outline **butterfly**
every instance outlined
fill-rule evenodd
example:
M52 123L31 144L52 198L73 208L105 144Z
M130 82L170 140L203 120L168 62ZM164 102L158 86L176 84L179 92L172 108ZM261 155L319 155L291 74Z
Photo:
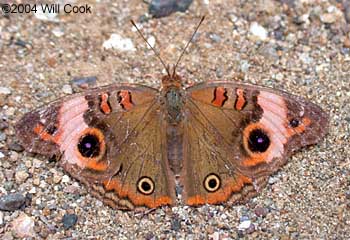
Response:
M92 194L113 208L131 210L153 208L180 203L192 206L207 204L233 204L247 200L258 194L266 184L269 176L285 164L292 153L305 146L317 143L327 133L328 115L318 106L303 98L281 91L261 86L224 81L203 82L184 89L181 77L176 74L175 67L172 72L166 67L167 73L161 80L161 88L157 89L137 84L115 84L88 90L59 99L24 115L15 125L17 137L27 151L49 156L59 156L61 166L72 176L86 185Z

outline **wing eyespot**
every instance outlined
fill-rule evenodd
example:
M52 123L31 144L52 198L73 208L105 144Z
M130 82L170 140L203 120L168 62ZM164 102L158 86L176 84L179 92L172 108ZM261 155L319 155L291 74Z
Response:
M211 192L215 192L219 189L221 185L221 181L218 175L212 173L208 175L207 175L204 180L203 184L206 191Z
M79 153L82 158L87 159L101 159L105 152L105 145L104 136L102 132L99 129L95 128L88 128L82 133L77 145L77 148Z
M292 128L296 128L299 127L300 123L300 121L298 119L294 118L292 119L291 119L289 123Z
M155 188L155 185L152 179L148 177L141 177L138 181L137 186L137 190L141 193L145 195L149 195L153 193Z
M249 136L248 145L249 150L253 152L257 152L261 153L266 152L269 147L271 143L270 139L266 132L262 129L258 128L255 128L249 132Z

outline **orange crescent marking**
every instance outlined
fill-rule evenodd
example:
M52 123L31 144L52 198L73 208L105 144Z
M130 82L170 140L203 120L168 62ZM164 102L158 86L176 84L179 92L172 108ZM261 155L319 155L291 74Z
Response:
M216 89L215 87L214 94L214 98L212 102L213 105L218 107L222 107L223 106L225 102L228 98L226 94L227 92L225 88L223 87L217 87Z
M120 103L124 109L129 110L133 107L133 104L131 100L131 93L129 91L125 90L122 90L119 92L119 96L121 99Z
M132 203L138 206L142 206L142 205L146 206L150 208L155 208L164 205L170 205L172 204L172 200L170 197L166 196L162 196L155 198L152 196L144 196L134 190L132 190L126 186L122 186L122 184L117 179L113 179L111 180L107 180L103 181L103 185L104 185L107 191L114 190L120 198L124 198L126 197L131 200Z
M59 141L61 135L58 131L55 135L52 135L47 132L42 124L38 123L33 130L40 138L41 139L45 141L49 141L53 142L57 144Z
M196 195L189 198L188 197L187 204L190 205L200 205L208 203L209 204L215 204L227 201L234 192L238 192L242 189L245 184L251 184L252 180L249 178L243 175L239 175L233 179L228 180L223 184L225 186L216 192L212 193L207 193L206 197L204 197L200 195Z
M109 104L108 101L109 96L108 93L102 93L101 96L101 100L100 107L101 109L104 114L108 114L111 113L111 109Z
M244 91L245 90L237 88L239 89L236 89L236 94L237 96L236 101L234 106L236 110L241 111L244 107L246 103L246 100L244 96Z

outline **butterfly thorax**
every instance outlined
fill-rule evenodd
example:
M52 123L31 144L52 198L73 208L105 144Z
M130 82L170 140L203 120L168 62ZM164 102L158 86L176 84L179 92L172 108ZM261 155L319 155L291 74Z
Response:
M167 122L172 125L176 125L178 124L182 121L183 117L183 110L184 101L183 92L181 84L181 79L178 75L174 75L170 76L167 75L162 78L162 94L167 114Z

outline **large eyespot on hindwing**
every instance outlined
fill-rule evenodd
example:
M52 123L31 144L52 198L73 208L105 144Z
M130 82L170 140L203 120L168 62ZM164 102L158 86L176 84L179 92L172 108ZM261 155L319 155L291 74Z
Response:
M137 183L137 190L141 193L145 195L149 195L153 193L155 188L155 185L152 179L149 177L144 176L139 179Z
M88 168L99 171L99 170L103 170L107 167L105 163L98 162L103 158L106 150L105 140L104 139L104 135L100 129L94 128L86 128L81 134L78 141L77 146L77 154L79 158Z
M203 182L203 187L204 185L205 190L212 193L218 191L221 185L221 181L218 175L211 173L206 176Z

